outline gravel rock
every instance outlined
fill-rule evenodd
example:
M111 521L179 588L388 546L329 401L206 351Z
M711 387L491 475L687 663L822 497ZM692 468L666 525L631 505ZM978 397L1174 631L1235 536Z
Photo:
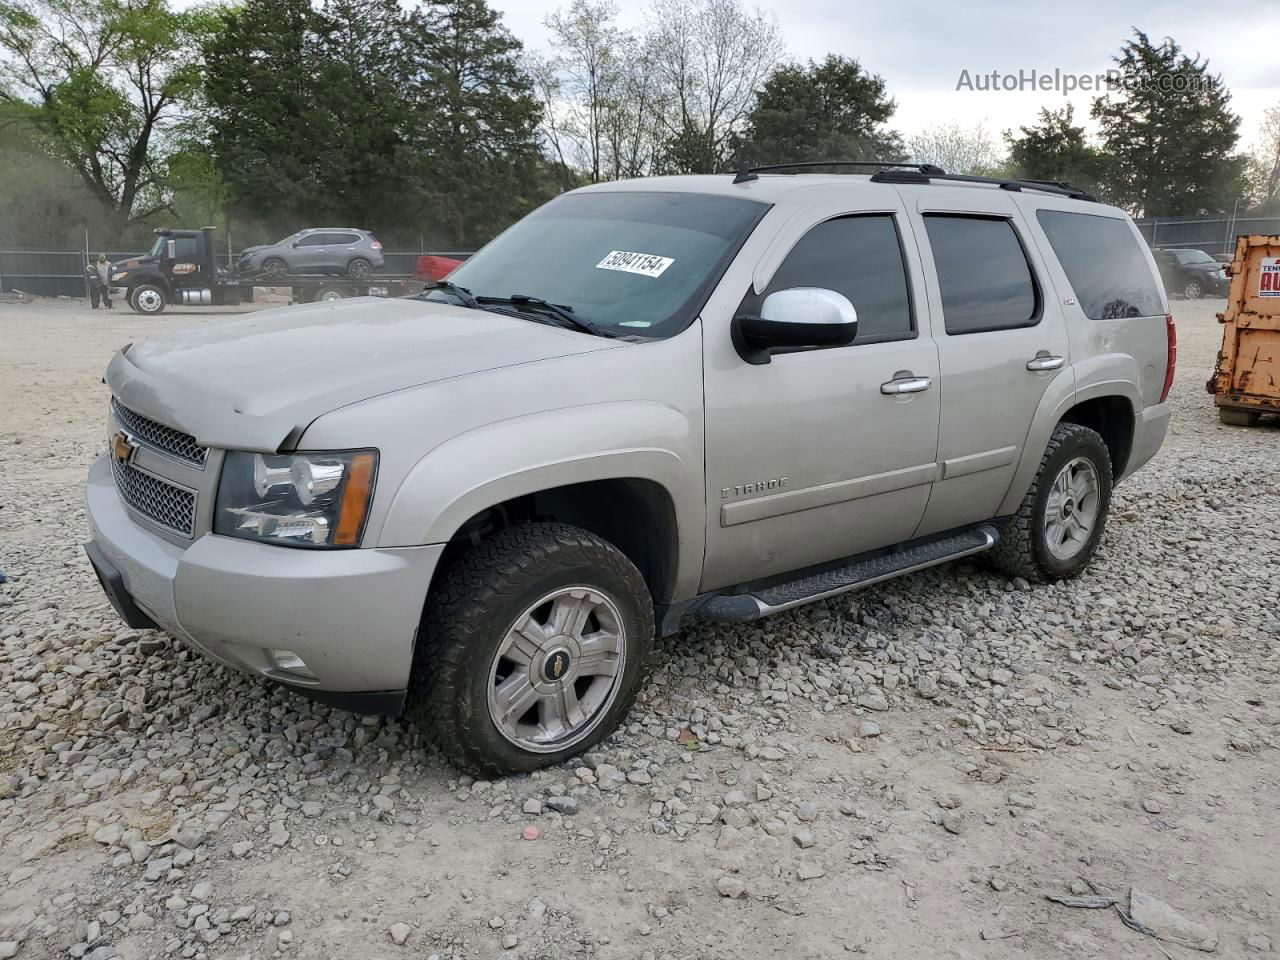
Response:
M1151 930L1157 938L1199 951L1212 952L1218 948L1219 936L1214 930L1181 914L1164 901L1134 886L1130 892L1129 914L1134 920Z
M724 875L717 882L717 890L722 897L733 899L740 899L746 892L747 887L744 881L737 877L729 875Z
M397 945L404 945L411 933L411 928L407 923L398 922L390 925L389 932L393 942Z

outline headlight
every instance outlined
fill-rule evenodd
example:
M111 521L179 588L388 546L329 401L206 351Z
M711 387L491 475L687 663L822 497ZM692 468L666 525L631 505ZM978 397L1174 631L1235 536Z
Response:
M128 278L128 271L119 271L111 275L111 281L118 281Z
M266 455L233 451L226 455L218 491L213 532L226 536L311 548L355 547L359 544L373 491L378 453L372 450Z

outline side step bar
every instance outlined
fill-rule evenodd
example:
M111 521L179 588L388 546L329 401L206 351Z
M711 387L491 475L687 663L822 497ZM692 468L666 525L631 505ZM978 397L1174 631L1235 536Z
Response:
M985 524L943 539L908 547L903 550L852 563L846 566L741 594L711 596L690 613L700 618L724 622L748 621L868 586L892 578L987 550L998 542L1000 533L993 527Z

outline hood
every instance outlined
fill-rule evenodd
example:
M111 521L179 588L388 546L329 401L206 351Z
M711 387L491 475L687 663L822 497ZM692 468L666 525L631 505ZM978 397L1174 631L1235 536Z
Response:
M152 256L147 254L142 254L124 259L111 262L110 267L113 272L123 270L130 270L139 268L145 266L155 265L159 263L159 257Z
M314 418L339 407L394 391L510 366L624 346L618 343L531 321L429 301L368 297L264 311L132 345L116 356L108 369L108 383L123 403L153 418L193 433L200 444L272 451L296 438Z
M275 245L255 245L244 248L238 256L242 258L267 249Z

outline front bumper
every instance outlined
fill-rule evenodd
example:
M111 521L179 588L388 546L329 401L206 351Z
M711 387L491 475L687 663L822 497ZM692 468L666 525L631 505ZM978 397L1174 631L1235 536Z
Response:
M94 566L118 610L132 606L162 629L220 663L283 683L323 701L372 712L384 712L400 703L407 688L418 625L430 580L444 547L439 545L382 549L303 550L205 534L186 547L173 544L134 521L116 491L105 455L91 467L86 493ZM285 649L300 655L314 679L280 669L267 651ZM117 575L118 591L107 585Z

